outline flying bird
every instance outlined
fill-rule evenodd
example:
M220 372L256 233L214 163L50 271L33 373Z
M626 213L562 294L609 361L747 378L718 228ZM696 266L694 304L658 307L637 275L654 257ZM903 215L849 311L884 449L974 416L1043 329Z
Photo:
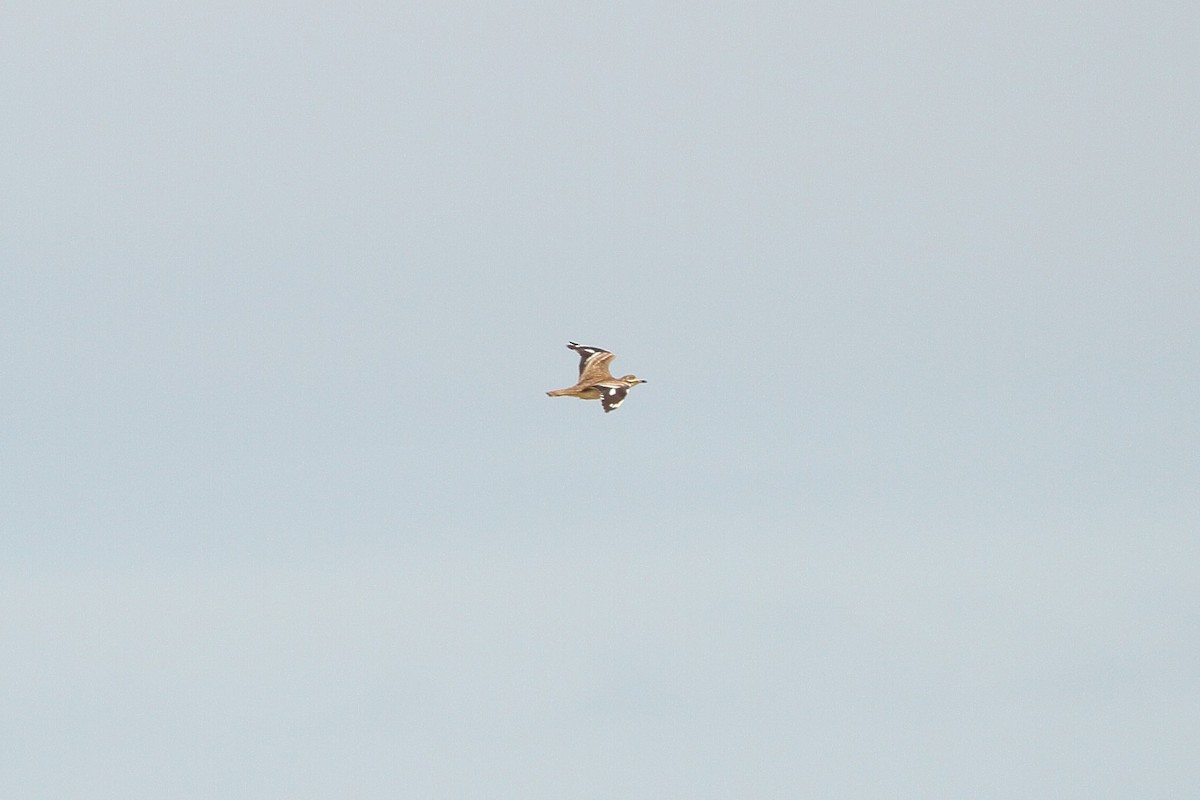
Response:
M600 399L604 412L610 412L619 407L632 387L647 382L631 374L618 378L612 377L608 366L615 356L610 352L600 348L581 345L575 342L570 342L566 346L580 355L579 381L571 387L547 392L547 396L556 397L567 396L587 400Z

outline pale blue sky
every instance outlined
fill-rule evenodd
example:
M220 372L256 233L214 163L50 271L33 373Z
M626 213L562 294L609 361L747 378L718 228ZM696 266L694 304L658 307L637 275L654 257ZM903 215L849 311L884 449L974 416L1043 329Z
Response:
M1199 12L1189 3L619 3L211 4L16 2L0 13L0 446L4 496L0 512L0 796L16 798L906 798L1178 798L1200 794L1200 424L1200 111ZM574 378L570 339L616 351L614 370L648 378L617 412L543 395Z

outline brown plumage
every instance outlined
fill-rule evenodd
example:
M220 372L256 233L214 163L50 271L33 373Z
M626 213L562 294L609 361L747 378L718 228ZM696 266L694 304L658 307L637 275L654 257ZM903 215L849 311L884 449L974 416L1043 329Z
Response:
M616 378L609 372L609 364L615 357L613 353L599 348L581 345L571 341L566 347L580 354L579 379L575 385L564 389L550 391L546 394L553 397L568 396L586 400L600 399L605 413L615 410L624 400L629 390L636 385L647 382L631 374Z

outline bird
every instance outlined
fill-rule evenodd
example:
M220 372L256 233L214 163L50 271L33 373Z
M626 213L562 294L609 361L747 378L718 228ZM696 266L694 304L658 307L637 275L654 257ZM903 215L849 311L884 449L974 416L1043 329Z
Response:
M609 351L596 347L581 345L575 342L570 342L565 346L580 355L579 378L577 384L564 389L549 391L545 394L552 397L575 397L585 400L599 399L605 413L611 412L620 406L631 387L648 382L631 374L616 378L611 375L608 366L615 356Z

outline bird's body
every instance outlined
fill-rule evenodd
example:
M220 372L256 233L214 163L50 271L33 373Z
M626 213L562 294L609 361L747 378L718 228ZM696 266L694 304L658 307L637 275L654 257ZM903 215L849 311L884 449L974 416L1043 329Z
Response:
M553 397L568 396L586 400L600 400L606 413L615 409L621 404L632 387L645 381L633 375L627 375L617 378L612 376L608 366L615 356L610 352L599 348L581 345L571 341L566 347L580 354L579 379L575 385L564 389L550 391L546 394Z

